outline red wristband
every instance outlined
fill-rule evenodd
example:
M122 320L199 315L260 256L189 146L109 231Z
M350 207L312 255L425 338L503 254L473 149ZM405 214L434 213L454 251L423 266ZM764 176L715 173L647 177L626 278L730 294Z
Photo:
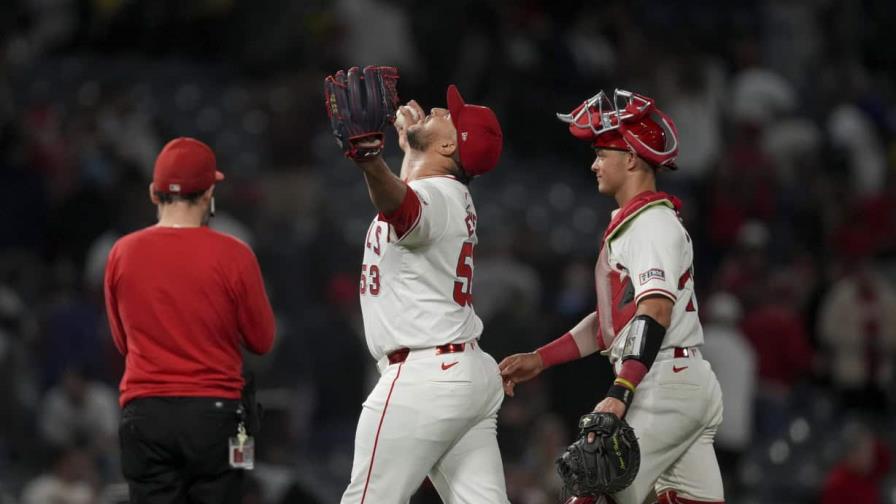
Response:
M544 369L560 364L581 358L579 349L571 333L568 332L559 338L535 350L542 358Z
M641 361L634 359L628 359L623 361L621 369L617 376L624 379L636 387L637 387L649 370Z

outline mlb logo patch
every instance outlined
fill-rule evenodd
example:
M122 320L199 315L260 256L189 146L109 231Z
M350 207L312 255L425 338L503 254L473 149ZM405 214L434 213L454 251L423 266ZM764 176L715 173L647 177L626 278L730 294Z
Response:
M643 285L649 281L653 279L657 279L661 281L665 281L665 275L663 270L658 268L652 268L647 271L640 274L639 277L640 285Z

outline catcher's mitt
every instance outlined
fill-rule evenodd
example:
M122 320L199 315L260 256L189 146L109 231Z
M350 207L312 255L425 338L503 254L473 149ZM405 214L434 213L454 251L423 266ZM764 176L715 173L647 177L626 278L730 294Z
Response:
M326 105L332 132L335 136L346 157L357 159L372 157L380 154L383 147L383 131L387 123L394 122L398 103L397 89L398 71L396 67L382 66L367 66L362 71L357 67L353 67L346 72L340 70L335 74L326 77L324 82ZM363 141L365 145L359 145Z
M558 472L564 482L565 491L572 496L593 496L614 494L628 487L636 477L640 463L640 454L638 442L633 430L627 423L611 413L590 413L581 417L579 422L580 438L569 446L557 461ZM588 442L588 433L594 433L593 442Z

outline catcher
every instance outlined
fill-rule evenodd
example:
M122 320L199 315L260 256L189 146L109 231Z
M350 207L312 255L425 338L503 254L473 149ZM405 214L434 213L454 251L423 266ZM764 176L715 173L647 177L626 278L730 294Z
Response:
M609 356L616 373L615 380L592 414L581 419L582 437L558 460L558 468L572 496L568 503L593 503L603 498L618 504L640 504L655 490L661 503L724 503L722 481L712 445L715 432L722 419L721 391L714 373L699 353L703 338L694 292L692 243L678 215L679 199L656 190L656 174L677 168L674 163L678 150L678 136L673 121L657 108L652 98L617 89L611 99L602 91L568 114L558 114L575 138L590 142L597 156L592 166L600 193L614 197L618 205L604 234L595 270L597 309L561 337L531 353L511 355L499 364L506 394L512 396L516 384L532 379L547 368L599 352Z
M399 179L381 157L384 127L397 113L396 70L390 67L366 67L363 72L356 68L327 77L325 85L330 125L346 156L354 160L364 177L372 202L379 213L372 221L365 238L359 290L367 344L382 376L365 402L358 422L351 480L342 497L342 504L406 504L427 475L445 503L507 503L503 469L496 436L496 415L504 397L496 361L478 345L483 325L473 309L471 292L478 217L468 186L470 180L495 168L502 148L502 133L495 114L486 107L466 104L455 86L447 88L448 109L434 108L428 116L414 100L399 108L395 124L404 157Z

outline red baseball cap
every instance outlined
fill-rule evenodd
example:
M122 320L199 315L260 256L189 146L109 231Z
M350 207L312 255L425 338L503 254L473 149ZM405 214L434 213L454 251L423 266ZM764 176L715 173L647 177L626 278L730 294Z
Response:
M154 166L153 187L156 192L188 195L207 190L216 182L224 179L224 175L217 169L215 153L208 145L196 139L187 137L179 137L166 144L158 155Z
M447 102L451 119L457 131L459 155L462 168L469 176L477 176L492 170L497 165L503 146L503 134L497 118L493 111L487 107L465 103L456 86L452 84L447 89Z

